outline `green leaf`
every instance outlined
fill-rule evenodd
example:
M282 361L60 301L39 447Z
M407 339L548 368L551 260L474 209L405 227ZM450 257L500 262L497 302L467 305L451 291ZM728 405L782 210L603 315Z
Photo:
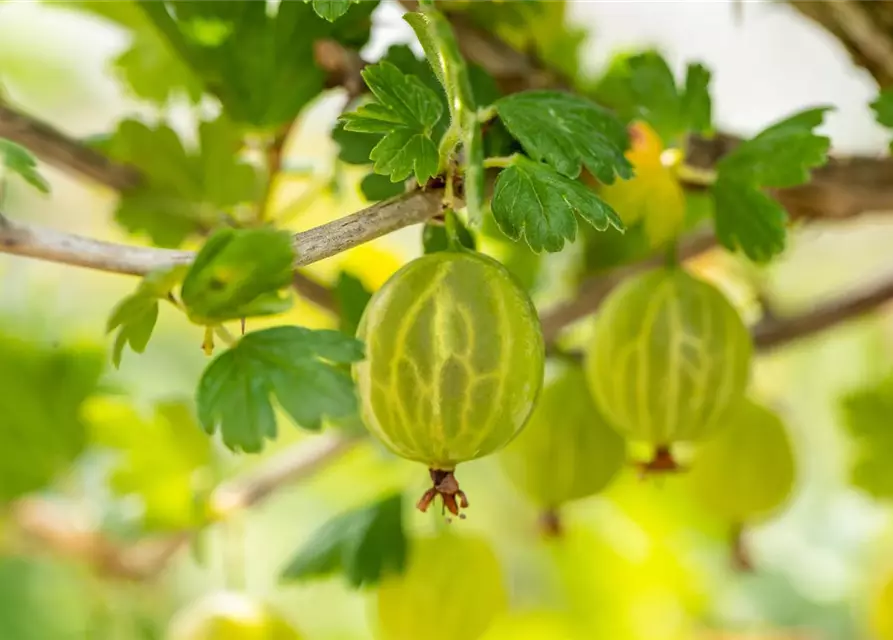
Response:
M3 418L0 434L0 504L28 493L42 489L65 472L86 446L86 429L81 417L81 405L96 389L103 366L102 351L81 345L64 346L33 343L5 335L0 335L0 414Z
M422 240L424 253L427 254L436 252L449 250L449 242L445 226L442 224L434 224L428 223L423 226ZM457 216L456 219L457 231L457 235L459 242L462 246L471 250L476 250L476 241L474 236Z
M129 345L132 351L139 354L144 352L155 326L157 320L159 308L157 299L137 293L122 299L113 310L107 324L108 333L120 327L114 343L112 359L115 367L119 368L124 347Z
M346 131L385 134L369 154L376 172L390 177L393 182L403 181L413 173L419 183L423 184L436 173L438 161L436 142L432 136L434 128L442 116L442 103L436 94L415 77L404 74L395 65L384 61L363 70L363 77L376 99L341 117Z
M136 2L126 1L107 2L80 1L53 4L61 9L74 10L98 16L129 31L131 36L130 45L112 61L115 72L136 97L164 106L177 96L184 95L193 103L197 103L203 94L202 83L141 10Z
M361 191L366 199L372 202L384 200L405 193L405 186L403 182L391 182L389 177L374 173L370 173L365 176L361 182L360 187Z
M187 151L176 133L166 123L152 126L133 120L122 121L113 137L103 144L105 152L115 160L135 166L144 175L144 184L122 195L116 213L117 220L132 233L145 232L158 246L178 246L190 235L219 224L222 211L230 210L239 205L256 201L260 192L260 178L255 168L238 158L243 136L232 122L221 116L217 120L199 123L199 148Z
M376 144L381 140L382 136L378 134L370 134L346 131L343 122L337 122L332 131L332 138L339 148L338 159L350 165L366 165L371 164L370 155Z
M893 448L893 432L890 428L890 417L893 413L893 378L889 378L877 384L848 394L840 401L844 427L851 437L853 448L853 462L851 477L853 484L875 498L888 499L893 497L893 470L889 462L889 453Z
M711 78L711 73L705 66L696 63L688 65L684 92L682 100L682 111L686 114L688 122L688 130L693 133L705 134L712 130L712 103L709 91L709 85Z
M281 577L282 581L303 581L327 576L340 571L352 587L371 586L379 582L384 576L402 573L406 564L408 542L402 525L402 498L397 493L372 505L342 514L329 521L317 530L284 570Z
M567 177L576 178L584 165L602 183L611 184L616 176L629 179L633 174L631 165L623 155L629 144L629 137L625 127L612 113L581 97L557 91L529 91L506 96L495 103L498 114L508 130L521 144L528 155L535 160L545 162Z
M268 3L245 0L190 2L142 0L139 5L166 40L186 61L208 91L218 97L227 115L236 122L269 131L275 131L294 120L301 110L324 89L326 74L316 63L313 46L318 39L330 38L359 49L368 40L371 24L370 16L377 2L350 3L350 9L334 24L318 16L317 9L323 9L330 15L344 1L280 2L272 10Z
M649 124L658 134L666 146L678 146L683 136L689 133L706 133L712 130L712 110L709 86L711 75L708 69L699 63L688 64L684 85L678 86L673 73L663 56L658 51L650 50L633 55L622 55L615 58L598 84L595 94L607 105L615 109L626 120L640 120Z
M92 444L113 453L109 479L110 486L119 496L136 496L142 504L141 521L147 530L177 530L198 525L202 522L197 494L203 488L196 484L197 473L205 470L211 461L211 442L197 423L192 409L186 402L170 401L157 404L149 417L142 415L130 403L114 398L103 398L89 404L86 414Z
M95 636L97 628L97 618L93 612L96 605L96 594L88 588L96 583L86 582L83 570L74 563L61 561L46 554L23 556L5 554L0 560L0 638L7 640L79 640Z
M780 204L754 186L731 179L720 177L712 188L715 204L715 229L717 237L721 244L730 250L740 249L752 260L759 263L766 262L783 251L785 247L787 214Z
M210 325L233 319L281 313L291 307L292 297L283 294L281 290L291 285L295 255L291 234L285 231L266 228L238 230L226 228L217 231L208 239L197 255L183 281L181 297L190 318L194 323Z
M334 288L334 293L340 313L340 330L349 336L354 336L365 308L372 295L358 278L342 270Z
M197 403L200 422L208 433L213 433L219 428L226 446L235 451L257 452L262 449L264 440L276 438L276 425L271 396L275 396L279 405L300 427L318 431L324 417L335 418L348 416L357 410L356 396L349 374L335 365L351 363L363 359L362 343L339 332L327 330L313 331L302 327L281 326L247 334L232 347L215 358L203 373L197 391Z
M826 161L830 142L829 138L813 134L813 129L821 124L828 107L820 107L801 112L772 125L750 140L744 142L717 163L717 179L712 189L715 201L716 236L724 246L731 250L741 249L751 260L764 263L784 250L785 244L787 213L779 203L763 193L760 189L792 187L806 182L809 178L810 170Z
M314 10L317 15L326 20L333 22L345 14L353 3L359 2L359 0L312 0L312 5Z
M14 173L18 175L29 184L45 194L50 192L49 182L37 171L37 161L27 149L7 139L0 137L0 160L6 171ZM2 172L0 172L0 178L2 178Z
M879 124L888 128L893 128L893 89L885 89L880 91L877 97L870 105L875 114L876 119Z
M503 233L514 240L524 237L533 251L557 252L564 248L565 240L575 241L577 229L575 213L599 230L605 230L610 226L623 231L624 226L618 214L591 190L581 183L561 175L544 164L520 157L515 163L501 172L497 179L491 205L494 217Z
M798 113L770 126L753 138L742 143L718 162L717 171L722 177L728 177L760 187L785 188L799 185L809 181L810 170L825 163L830 145L830 138L815 134L812 130L822 124L825 114L833 107L818 107Z
M150 272L140 283L134 293L122 299L113 309L107 322L107 333L119 329L114 344L112 358L115 367L119 368L124 347L128 345L136 353L143 353L147 345L156 324L159 309L158 300L167 297L171 291L184 277L188 269L186 264L174 267Z

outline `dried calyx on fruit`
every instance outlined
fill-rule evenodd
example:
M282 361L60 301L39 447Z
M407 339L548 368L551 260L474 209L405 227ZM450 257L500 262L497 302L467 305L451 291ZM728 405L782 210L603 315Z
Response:
M514 438L526 424L541 390L544 367L544 344L540 323L532 302L517 281L498 261L472 251L460 249L429 254L404 266L375 293L365 310L356 335L366 343L366 359L353 366L364 424L396 455L427 465L433 484L417 505L424 512L438 495L442 497L444 509L457 516L469 504L453 473L457 464L496 452Z
M749 377L752 348L750 336L738 312L717 288L692 276L678 266L654 270L626 281L608 297L597 315L592 338L587 348L585 365L588 383L599 408L613 427L632 441L649 443L655 450L654 458L643 467L646 472L672 471L677 468L670 449L674 443L699 441L707 438L722 425L726 412L743 396Z

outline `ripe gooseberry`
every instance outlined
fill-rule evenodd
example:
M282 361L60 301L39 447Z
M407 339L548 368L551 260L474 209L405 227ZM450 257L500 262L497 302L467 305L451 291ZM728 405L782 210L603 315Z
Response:
M565 503L594 494L604 489L624 466L626 459L626 442L601 416L591 397L581 364L551 360L547 365L545 383L536 407L524 431L499 454L502 466L510 480L538 506L545 510L543 524L547 533L557 534L559 525L557 509Z
M456 516L468 503L453 474L456 464L487 455L503 447L522 430L533 409L543 382L544 344L538 316L526 292L499 262L469 250L435 252L413 261L401 268L373 295L362 316L356 336L366 342L366 359L354 365L353 374L358 386L363 422L395 454L427 465L434 485L418 503L423 512L438 494L443 498L444 507Z
M598 406L612 425L631 440L649 443L655 447L655 458L645 466L646 470L665 471L677 468L670 452L670 445L677 442L696 441L707 437L722 424L724 413L740 399L748 381L752 351L751 338L737 311L718 289L678 268L661 268L629 279L608 296L596 317L593 334L587 348L585 365L588 383Z
M269 607L245 594L236 592L218 592L207 596L177 612L170 623L166 639L171 640L302 640L302 636L283 618Z
M444 533L412 541L409 564L403 575L392 575L384 579L378 588L375 600L377 619L381 640L476 640L507 607L508 598L500 565L489 544L481 538Z

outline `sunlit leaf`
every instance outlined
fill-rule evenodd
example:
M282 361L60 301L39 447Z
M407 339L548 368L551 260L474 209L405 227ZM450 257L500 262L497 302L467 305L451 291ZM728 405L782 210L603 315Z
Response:
M320 429L324 417L336 418L351 415L357 408L356 398L349 374L335 365L355 362L363 358L362 343L338 331L313 331L302 327L280 326L247 334L231 348L217 356L204 371L198 387L197 400L200 421L208 434L220 430L225 444L231 449L252 452L261 451L265 439L275 439L277 431L272 402L274 396L282 408L299 426L312 430Z

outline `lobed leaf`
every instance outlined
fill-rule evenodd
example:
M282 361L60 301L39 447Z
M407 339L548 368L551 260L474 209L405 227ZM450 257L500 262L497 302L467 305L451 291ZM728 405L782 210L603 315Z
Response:
M796 186L809 180L810 170L825 163L830 146L830 138L814 134L813 130L822 124L825 115L832 107L818 107L798 113L770 126L751 139L742 143L718 162L717 167L718 174L760 187L783 188Z
M39 191L46 194L50 192L50 186L46 179L38 172L36 159L27 149L5 138L0 137L0 164L5 170L16 174Z
M521 144L527 154L536 161L544 161L564 176L576 178L584 166L603 183L612 184L616 175L624 179L632 177L632 167L623 155L629 144L629 137L623 124L612 113L581 97L556 91L529 91L505 96L494 103L500 118L508 130Z
M264 440L275 438L277 430L272 401L273 397L298 426L318 431L324 417L337 418L351 415L357 408L356 398L349 374L336 365L350 364L363 358L363 343L338 331L324 330L315 331L296 326L280 326L247 334L231 348L217 356L204 371L197 389L197 403L200 422L209 434L220 430L225 445L234 451L259 452L263 447Z
M889 378L876 385L853 392L845 396L841 402L841 408L843 423L853 442L854 451L851 478L854 485L876 498L888 499L893 497L893 474L889 462L889 451L893 450L893 430L891 430L889 417L893 414L893 378Z
M577 225L575 213L599 230L606 230L610 225L622 231L625 227L620 218L612 208L583 184L558 173L546 165L520 156L513 164L501 172L497 179L491 205L492 212L499 227L506 235L515 240L524 237L531 248L536 252L544 250L551 252L561 251L566 240L573 241L576 237Z
M189 236L218 223L221 216L220 212L257 199L260 192L260 180L256 169L239 158L239 152L242 145L242 134L232 122L222 116L215 120L199 123L199 148L187 151L177 134L164 123L152 126L135 120L122 120L113 136L103 143L103 150L114 159L138 168L144 177L144 184L121 195L115 219L131 232L146 232L158 246L178 246Z
M408 543L402 522L402 498L397 493L371 505L339 515L320 527L285 568L281 577L283 581L303 581L327 576L340 571L353 588L374 585L387 575L398 574L404 570L406 563Z
M717 235L721 243L730 250L741 249L751 260L765 262L782 252L785 246L787 213L779 203L762 192L762 188L785 188L801 184L809 180L810 170L826 162L830 141L827 137L816 135L812 130L821 124L829 107L818 107L795 114L768 127L753 138L742 143L717 163L717 179L712 189L715 201L715 214Z
M402 181L414 174L418 183L423 184L438 171L438 153L434 137L434 129L443 114L443 104L436 94L417 78L403 73L393 63L384 61L363 70L363 77L376 99L341 117L346 132L385 134L369 153L376 173L390 176L392 182Z
M172 290L183 278L189 267L185 265L151 271L141 281L134 293L124 298L113 308L107 321L106 333L119 329L113 347L112 360L115 367L119 368L124 347L129 345L134 353L143 353L153 332L157 320L159 308L158 301L168 296Z
M42 489L60 476L84 450L86 445L86 428L81 416L81 406L97 389L104 359L100 351L82 346L47 345L26 341L10 335L0 335L0 415L4 416L0 435L0 503L8 502L28 493Z
M715 229L717 237L721 244L732 251L740 249L750 259L759 263L766 262L783 251L785 246L787 214L779 203L759 189L747 183L739 182L732 178L720 177L712 188L715 204Z

